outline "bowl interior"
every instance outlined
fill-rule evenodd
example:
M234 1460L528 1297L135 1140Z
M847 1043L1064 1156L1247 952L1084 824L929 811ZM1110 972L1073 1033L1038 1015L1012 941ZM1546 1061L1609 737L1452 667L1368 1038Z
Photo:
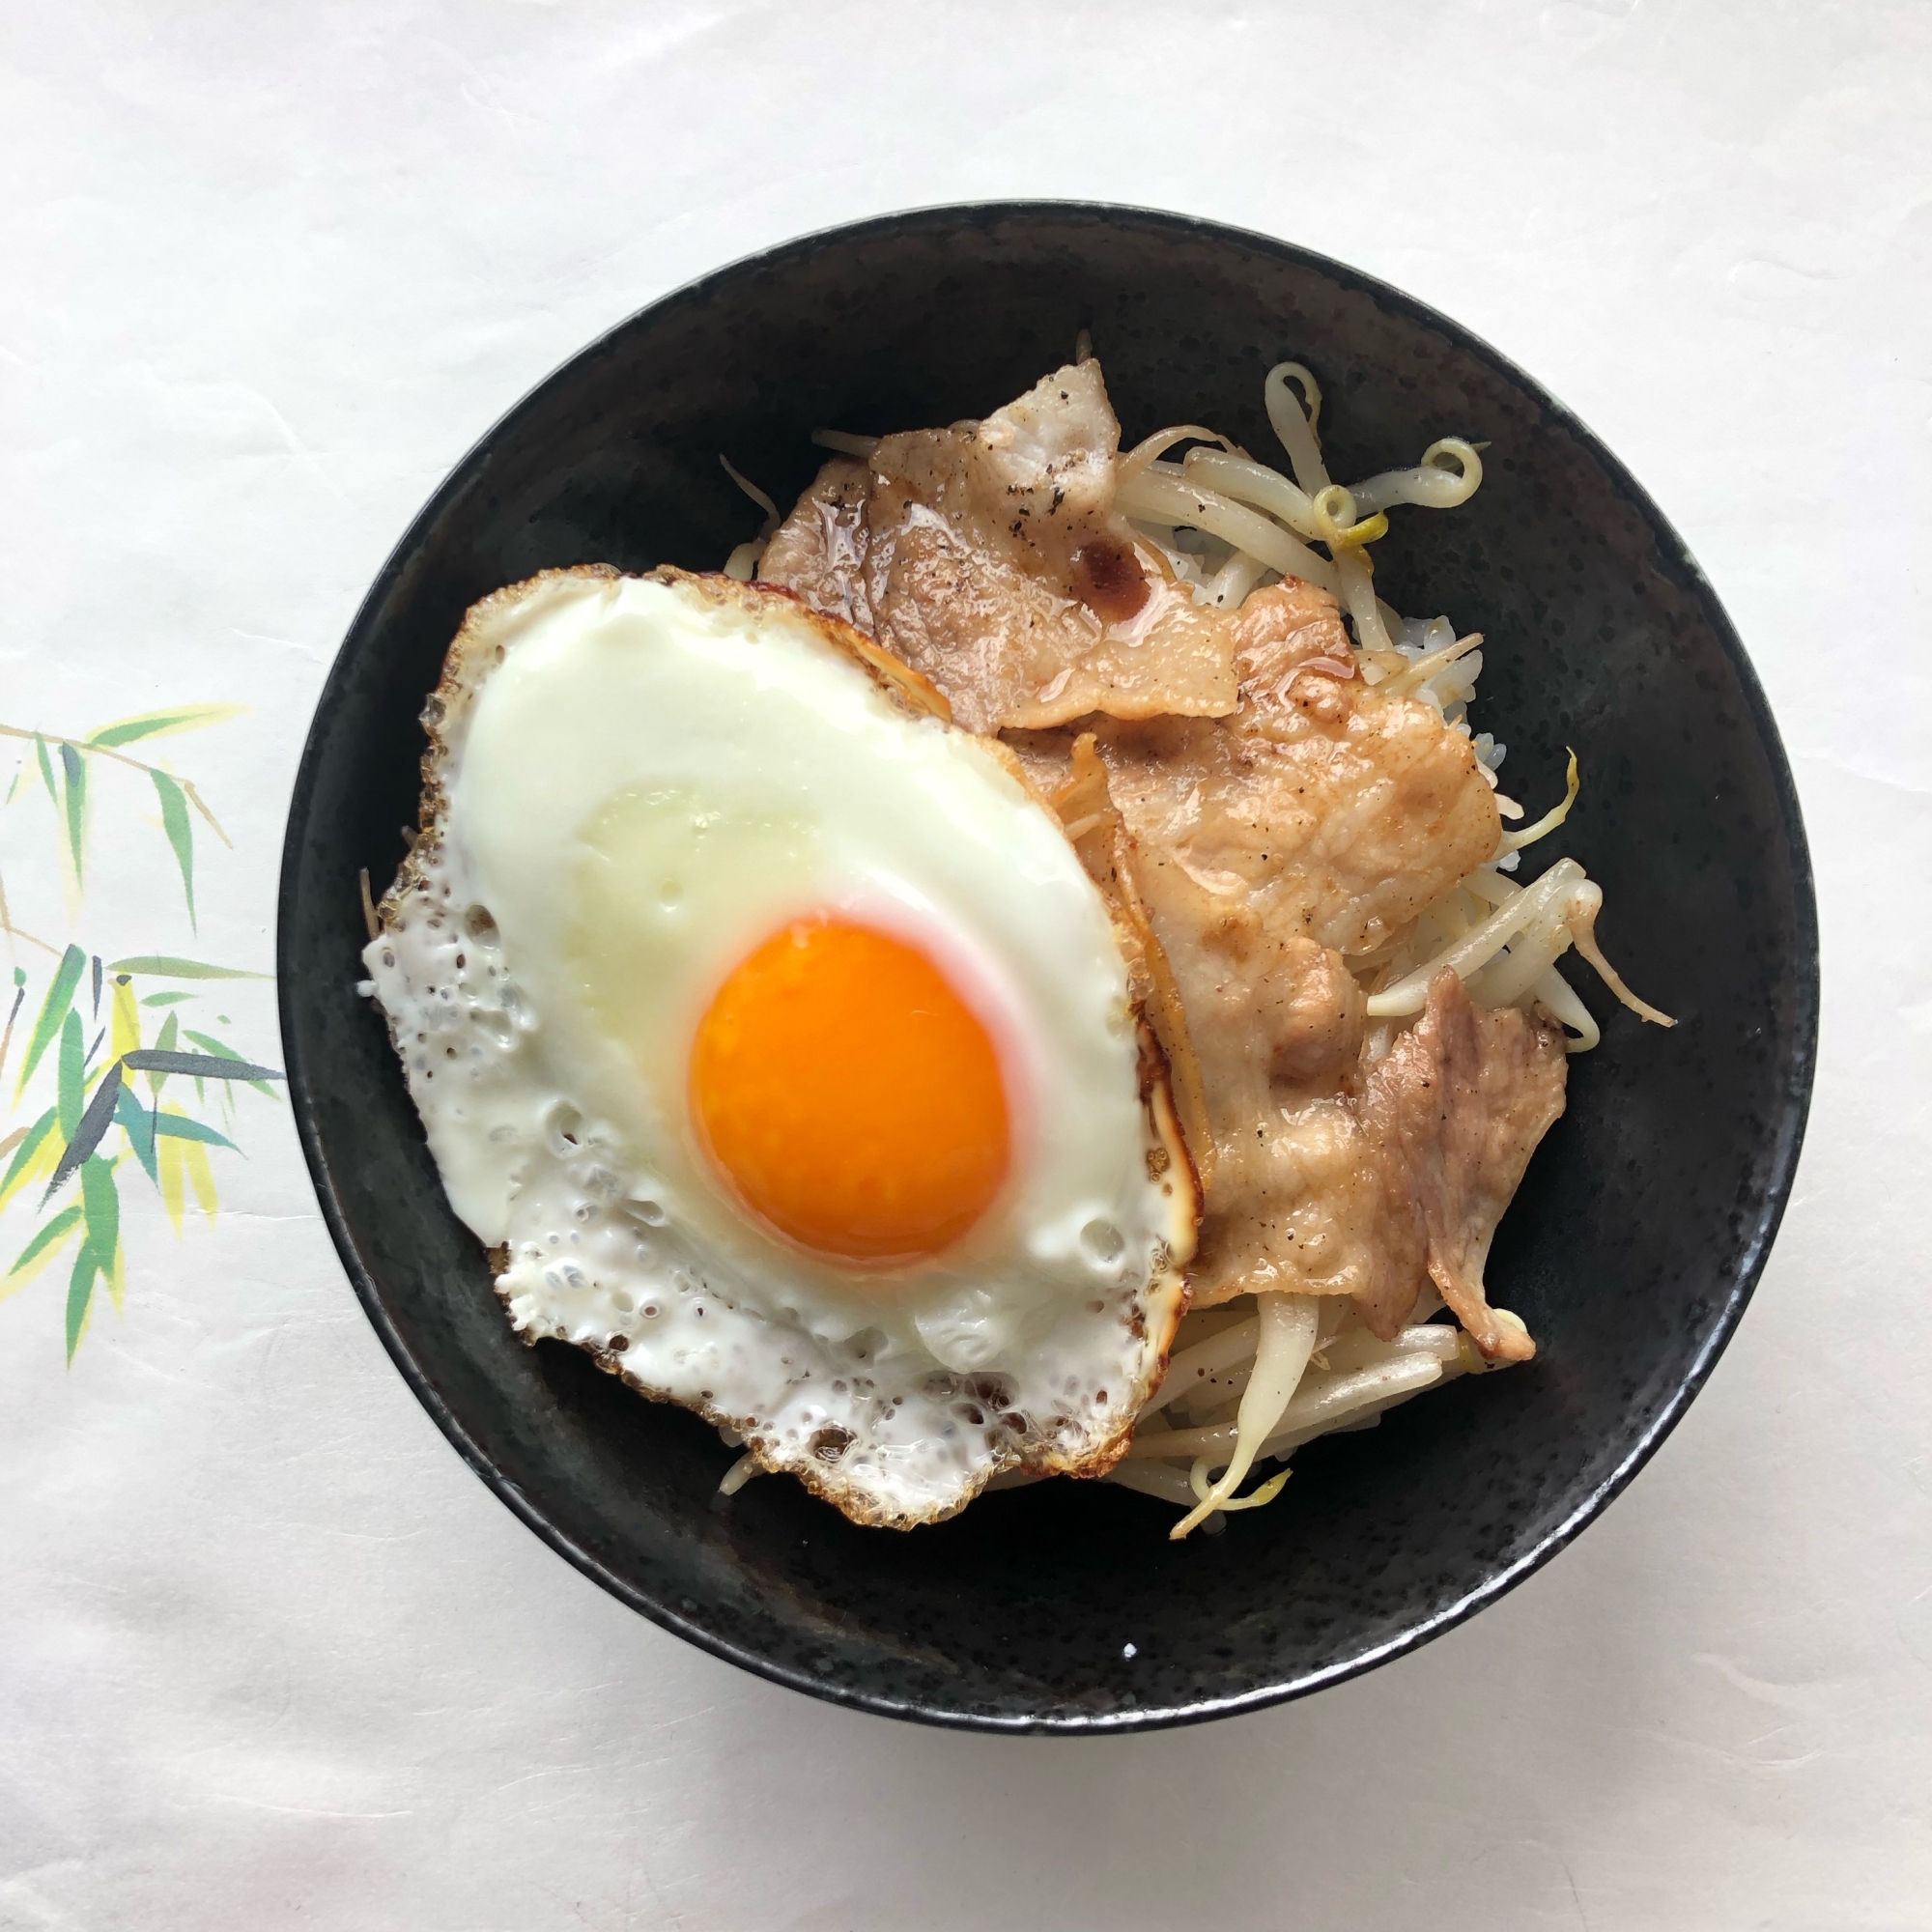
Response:
M990 1727L1113 1729L1209 1716L1315 1689L1430 1635L1527 1574L1626 1482L1699 1384L1748 1295L1788 1189L1808 1094L1816 1013L1816 931L1802 831L1787 770L1758 687L1711 590L1647 497L1580 425L1507 363L1442 318L1352 271L1264 239L1138 212L1036 205L901 215L789 244L665 299L580 355L523 403L469 455L398 548L354 624L322 698L296 792L285 863L279 957L291 1087L326 1212L359 1295L415 1390L478 1472L559 1550L647 1615L726 1656L796 1686L884 1712ZM1080 327L1090 328L1128 440L1172 421L1204 421L1266 453L1263 374L1289 355L1318 371L1330 470L1343 480L1413 460L1439 434L1487 440L1485 487L1455 513L1397 512L1378 584L1396 608L1486 633L1477 722L1510 746L1505 787L1536 813L1560 795L1566 745L1579 752L1585 788L1571 821L1525 867L1574 853L1606 891L1601 938L1633 985L1681 1018L1674 1033L1637 1024L1583 972L1571 976L1605 1029L1601 1050L1573 1062L1570 1109L1541 1150L1497 1239L1488 1278L1541 1341L1533 1366L1435 1391L1367 1433L1311 1444L1279 1501L1174 1547L1171 1509L1109 1486L1061 1483L984 1498L953 1521L907 1535L857 1529L782 1478L715 1497L732 1454L695 1417L640 1401L569 1347L514 1340L474 1240L450 1213L379 1017L359 997L358 867L385 882L415 814L422 702L467 605L543 567L589 561L714 569L758 520L720 469L721 452L786 505L816 470L815 426L875 432L983 414L1068 357Z

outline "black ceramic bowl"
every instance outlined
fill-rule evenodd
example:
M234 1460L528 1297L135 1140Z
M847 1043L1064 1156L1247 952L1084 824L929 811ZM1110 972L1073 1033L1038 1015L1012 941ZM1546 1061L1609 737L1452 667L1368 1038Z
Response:
M1449 321L1367 276L1277 242L1158 213L1024 203L901 214L785 244L665 298L572 359L483 438L405 535L355 621L322 696L294 795L280 904L281 1005L292 1094L323 1208L357 1293L411 1386L471 1466L555 1549L652 1620L779 1682L877 1712L994 1730L1120 1731L1219 1716L1308 1692L1414 1646L1492 1600L1548 1557L1618 1493L1684 1410L1741 1316L1790 1190L1811 1080L1817 1008L1815 913L1798 805L1766 702L1724 612L1668 524L1618 461L1529 379ZM357 868L386 882L416 807L420 708L466 605L548 565L716 568L757 519L719 468L721 451L787 504L815 471L814 426L878 432L985 414L1063 360L1089 327L1128 438L1174 421L1209 422L1264 450L1264 372L1290 356L1320 373L1331 470L1345 479L1407 462L1441 433L1489 440L1484 488L1455 513L1405 512L1377 555L1389 601L1487 634L1479 719L1510 745L1509 788L1536 810L1560 794L1565 745L1579 750L1585 789L1568 827L1536 854L1575 853L1606 891L1603 941L1633 984L1681 1017L1673 1033L1643 1026L1573 973L1605 1030L1601 1049L1573 1063L1570 1109L1540 1151L1496 1242L1489 1279L1541 1340L1533 1366L1456 1384L1390 1414L1378 1431L1311 1444L1280 1500L1177 1547L1171 1508L1111 1486L1061 1482L983 1498L954 1521L908 1534L857 1529L787 1480L757 1481L725 1505L714 1493L733 1453L691 1414L644 1403L568 1346L518 1344L491 1290L482 1252L449 1210L379 1016L359 997Z

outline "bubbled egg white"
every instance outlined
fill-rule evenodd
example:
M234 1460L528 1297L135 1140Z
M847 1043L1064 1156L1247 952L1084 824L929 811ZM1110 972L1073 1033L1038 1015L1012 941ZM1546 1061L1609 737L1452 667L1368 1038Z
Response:
M1122 1445L1178 1321L1197 1209L1105 907L1058 826L995 748L921 712L865 639L777 593L666 570L639 580L596 568L549 574L488 598L467 617L429 712L423 833L386 899L365 961L454 1209L493 1253L497 1290L521 1334L580 1344L647 1394L690 1406L742 1435L763 1466L790 1471L860 1521L904 1526L952 1514L1002 1469L1103 1469ZM910 942L938 964L996 1042L1014 1115L1010 1172L981 1219L941 1254L881 1270L801 1249L747 1211L706 1158L690 1122L686 1082L693 1032L721 980L760 941L806 914L852 919Z

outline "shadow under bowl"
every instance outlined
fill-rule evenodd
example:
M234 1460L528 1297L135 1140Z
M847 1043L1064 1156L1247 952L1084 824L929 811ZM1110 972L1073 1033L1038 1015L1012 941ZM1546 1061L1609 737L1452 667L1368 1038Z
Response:
M282 877L278 967L290 1089L324 1211L357 1294L411 1386L473 1469L555 1549L639 1611L719 1655L798 1689L884 1714L996 1730L1107 1733L1212 1718L1309 1692L1417 1645L1498 1596L1559 1548L1631 1480L1705 1379L1756 1282L1792 1181L1812 1077L1818 1001L1815 912L1798 803L1763 694L1714 593L1649 497L1577 418L1467 331L1380 283L1282 242L1165 213L1081 205L1011 204L902 213L783 244L667 297L582 352L513 410L458 467L399 544L353 624L321 698L295 791ZM1263 375L1287 356L1319 372L1329 466L1344 479L1408 463L1442 433L1488 440L1484 488L1454 514L1398 511L1377 583L1391 604L1486 634L1478 721L1509 744L1508 788L1535 811L1560 794L1567 745L1580 753L1585 790L1570 824L1531 856L1576 855L1605 890L1605 943L1632 984L1680 1017L1674 1032L1643 1026L1575 974L1605 1037L1573 1065L1569 1110L1542 1147L1496 1240L1488 1278L1541 1342L1532 1366L1435 1391L1367 1433L1310 1444L1279 1501L1177 1547L1172 1509L1116 1487L1064 1482L985 1497L954 1520L906 1535L856 1528L787 1480L759 1480L724 1504L715 1490L733 1454L693 1415L643 1402L566 1345L518 1343L492 1291L481 1248L449 1209L379 1014L360 997L358 869L386 882L416 814L421 708L467 606L549 565L716 568L757 520L718 464L722 452L786 505L816 471L815 426L875 432L982 415L1065 360L1090 328L1128 439L1174 421L1207 422L1265 452Z

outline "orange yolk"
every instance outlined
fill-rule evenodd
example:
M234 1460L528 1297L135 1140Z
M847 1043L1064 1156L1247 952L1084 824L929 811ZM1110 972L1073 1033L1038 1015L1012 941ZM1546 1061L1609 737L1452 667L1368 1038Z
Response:
M969 1229L998 1194L1010 1159L1009 1110L996 1049L985 1029L930 959L913 947L875 929L829 918L796 922L758 946L730 973L698 1026L690 1063L690 1098L701 1139L741 1199L774 1227L806 1248L857 1263L881 1263L937 1255Z

